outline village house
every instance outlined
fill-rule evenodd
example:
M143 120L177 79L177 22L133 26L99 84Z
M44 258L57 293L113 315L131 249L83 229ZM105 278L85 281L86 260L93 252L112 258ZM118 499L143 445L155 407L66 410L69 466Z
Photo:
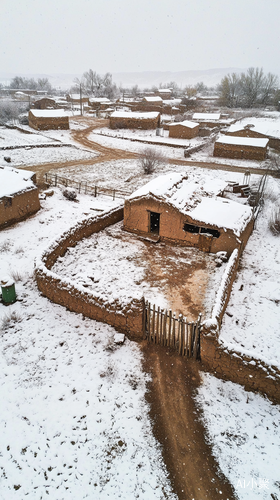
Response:
M32 108L37 109L45 110L46 109L55 109L58 107L55 100L51 98L47 97L43 97L37 100L32 103Z
M78 94L67 94L66 96L66 100L72 104L75 105L80 105L81 102L85 104L88 104L89 98L88 96L80 96L80 94L76 93Z
M112 105L111 101L108 98L104 97L100 97L98 98L89 98L88 103L91 109L97 111L101 110L105 110Z
M29 126L37 130L63 129L64 130L69 129L69 119L68 115L66 115L64 111L60 109L52 110L41 110L33 109L29 111Z
M169 137L174 138L186 139L190 139L195 137L198 135L199 131L199 124L197 123L185 120L186 121L181 122L177 122L170 124L169 125Z
M116 111L111 114L110 119L110 128L113 129L125 128L132 129L157 129L160 125L160 112L130 112Z
M267 153L267 149L269 140L262 138L240 137L225 135L215 141L213 156L218 157L230 158L235 159L242 159L257 160L262 161L266 159Z
M172 94L172 89L158 89L156 92L156 94L162 98L163 100L168 99L170 99Z
M124 229L142 236L159 238L164 241L186 246L196 247L203 251L215 253L219 251L225 251L230 254L235 249L245 245L253 229L253 223L252 208L221 196L227 186L226 182L204 176L199 177L178 173L170 173L154 179L139 189L125 200L124 211Z
M37 175L32 172L24 170L20 170L9 167L0 167L0 228L6 227L8 225L24 219L37 212L40 208L38 189L35 184Z
M216 127L219 123L221 118L221 114L219 113L194 113L192 117L193 120L199 122L200 124L210 128Z
M275 125L271 122L258 120L251 124L249 123L241 122L231 125L225 134L227 135L239 137L264 138L269 139L268 146L275 149L280 150L280 125Z

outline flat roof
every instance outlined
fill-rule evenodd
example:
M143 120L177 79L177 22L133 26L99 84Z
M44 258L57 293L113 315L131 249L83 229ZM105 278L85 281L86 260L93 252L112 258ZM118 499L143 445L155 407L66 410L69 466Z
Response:
M194 128L200 125L199 124L199 123L192 122L187 120L186 120L182 122L176 122L169 125L169 127L171 127L179 125L189 128Z
M216 140L216 143L225 144L237 145L246 146L251 146L255 147L264 148L266 147L270 139L262 138L240 137L227 135L227 136L220 137L220 138Z
M31 178L34 174L34 172L23 170L15 169L11 167L0 167L0 198L7 196L11 196L17 193L31 188L36 188Z
M43 110L31 109L30 112L31 113L36 117L41 118L39 117L52 118L68 118L68 116L62 109L50 110Z
M202 120L210 120L208 121L215 120L219 120L221 115L219 114L221 113L194 113L193 115L193 119Z
M132 112L114 111L116 112L112 113L111 117L116 118L124 118L143 119L150 119L157 118L160 113L158 112Z

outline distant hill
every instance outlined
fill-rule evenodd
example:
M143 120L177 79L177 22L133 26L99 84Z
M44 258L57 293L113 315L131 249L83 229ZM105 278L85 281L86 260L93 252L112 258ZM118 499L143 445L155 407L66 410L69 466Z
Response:
M246 71L246 68L217 68L219 69L199 70L193 70L174 72L168 71L126 72L112 73L114 82L125 87L131 87L137 84L140 88L156 86L174 81L181 87L188 85L193 85L199 82L202 82L209 87L217 85L226 74L235 72L240 73ZM7 85L14 76L20 76L28 78L32 77L36 79L45 77L48 78L52 86L64 90L69 89L73 84L74 78L81 78L82 75L74 73L72 74L21 74L0 72L0 83Z

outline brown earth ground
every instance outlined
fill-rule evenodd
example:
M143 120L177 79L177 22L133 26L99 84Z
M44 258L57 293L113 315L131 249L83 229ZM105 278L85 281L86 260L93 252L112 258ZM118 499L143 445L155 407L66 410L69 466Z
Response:
M65 168L81 164L84 165L92 165L99 162L123 159L133 159L137 158L137 154L132 152L106 147L88 139L89 134L95 129L109 126L109 120L107 119L90 118L81 116L72 118L71 120L80 122L83 127L81 130L72 130L71 134L74 140L88 149L99 153L99 156L93 159L88 160L60 162L54 163L47 163L39 165L27 165L22 168L36 172L37 176L37 183L40 188L45 187L45 179L44 175L51 170ZM170 159L168 163L172 164L196 166L195 167L243 173L247 172L249 167L236 167L232 165L218 164L210 162L195 162L187 160L174 160ZM264 174L263 170L256 168L250 168L250 172L253 174Z
M195 402L193 396L201 383L199 371L199 362L180 357L169 349L143 341L141 346L144 356L143 366L145 371L152 375L152 381L149 386L147 397L150 407L150 414L153 422L154 434L162 446L163 455L174 491L178 496L179 500L232 500L236 498L231 485L221 472L212 454L211 446L206 442L205 433L200 411ZM108 120L75 118L87 126L82 130L73 130L72 135L75 140L89 149L99 152L99 157L86 161L80 161L83 165L119 159L132 159L138 156L134 153L104 147L86 138L94 128L108 126ZM39 186L44 186L44 174L50 170L68 167L80 163L76 161L46 164L42 165L29 165L24 168L36 171ZM207 279L203 278L201 282L203 286L202 290L198 290L197 285L198 274L190 285L193 309L193 315L198 312L196 301L201 304L201 295L205 290ZM243 171L238 167L232 167L210 163L170 160L170 163L183 164L207 168L222 169L233 171ZM173 305L178 306L178 302L175 296ZM157 277L150 275L151 280Z

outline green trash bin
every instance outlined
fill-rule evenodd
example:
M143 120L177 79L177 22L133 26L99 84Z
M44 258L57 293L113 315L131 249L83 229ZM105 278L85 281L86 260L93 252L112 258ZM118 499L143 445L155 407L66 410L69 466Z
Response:
M15 286L13 279L8 276L3 277L0 282L2 291L2 300L5 305L8 305L13 303L16 301L16 297Z

